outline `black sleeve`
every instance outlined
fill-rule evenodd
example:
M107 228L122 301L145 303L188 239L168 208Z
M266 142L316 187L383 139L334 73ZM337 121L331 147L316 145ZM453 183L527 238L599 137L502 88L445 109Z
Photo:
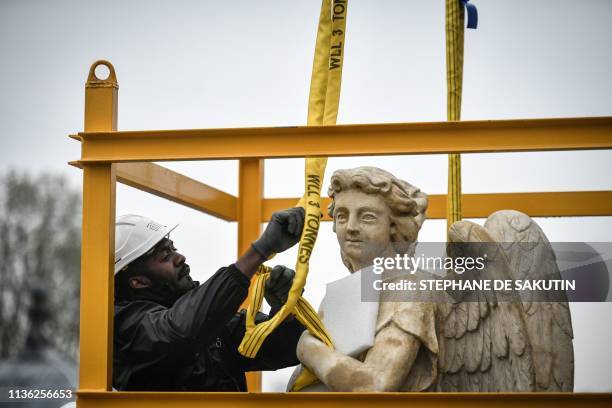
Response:
M255 358L248 358L241 355L237 352L243 371L267 371L294 366L300 363L296 355L297 343L302 333L305 329L295 317L289 317L284 321L267 337ZM236 351L245 333L246 310L241 310L231 321L228 326ZM263 313L258 313L256 317L256 322L259 323L268 320L269 316Z
M116 326L124 344L131 344L142 350L172 350L181 345L206 344L214 340L232 318L248 294L249 280L233 265L219 269L209 280L179 298L169 309L158 305L151 307L145 307L141 304L150 302L136 302L131 306L132 312L117 315Z

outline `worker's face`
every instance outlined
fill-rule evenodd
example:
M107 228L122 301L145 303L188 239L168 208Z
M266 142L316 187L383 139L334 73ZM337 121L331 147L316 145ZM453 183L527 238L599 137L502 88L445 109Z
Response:
M179 296L194 288L198 284L192 280L190 273L190 267L185 262L186 258L177 251L170 239L165 238L156 245L153 254L147 257L142 265L150 282L152 287L166 286L174 295Z
M353 272L373 264L373 258L386 255L391 247L390 237L394 227L390 220L391 211L381 195L367 194L359 190L347 190L336 194L334 198L334 227L340 247L344 261L350 263L350 268Z

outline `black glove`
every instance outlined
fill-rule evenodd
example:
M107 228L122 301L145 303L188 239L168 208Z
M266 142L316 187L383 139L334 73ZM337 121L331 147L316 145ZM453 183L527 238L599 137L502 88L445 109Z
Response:
M295 274L293 270L281 265L277 265L272 270L265 284L264 296L271 309L270 316L274 315L287 301L289 291L291 288Z
M267 260L272 254L282 252L290 248L298 242L302 232L305 214L303 208L299 207L273 213L270 221L266 229L259 239L252 244L253 248Z

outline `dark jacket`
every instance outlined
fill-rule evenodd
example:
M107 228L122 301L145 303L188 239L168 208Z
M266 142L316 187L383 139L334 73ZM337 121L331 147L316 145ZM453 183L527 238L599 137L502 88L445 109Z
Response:
M304 328L296 319L286 319L266 340L255 359L251 359L240 355L237 350L245 331L245 311L236 312L248 294L249 280L232 265L220 269L207 281L185 294L172 304L165 304L154 296L140 295L137 300L122 301L115 304L113 385L117 390L228 391L246 391L245 371L273 370L299 364L295 352L298 340ZM268 320L267 315L259 313L257 321Z

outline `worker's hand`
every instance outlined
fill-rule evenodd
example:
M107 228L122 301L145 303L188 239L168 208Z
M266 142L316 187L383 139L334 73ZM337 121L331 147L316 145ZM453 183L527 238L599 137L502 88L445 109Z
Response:
M290 248L298 242L302 232L305 214L303 208L299 207L273 213L270 221L266 229L260 238L252 244L253 248L267 260L272 254L282 252Z
M265 284L264 296L271 309L270 315L273 315L286 303L293 281L295 274L293 270L281 265L277 265L271 270L270 275Z

